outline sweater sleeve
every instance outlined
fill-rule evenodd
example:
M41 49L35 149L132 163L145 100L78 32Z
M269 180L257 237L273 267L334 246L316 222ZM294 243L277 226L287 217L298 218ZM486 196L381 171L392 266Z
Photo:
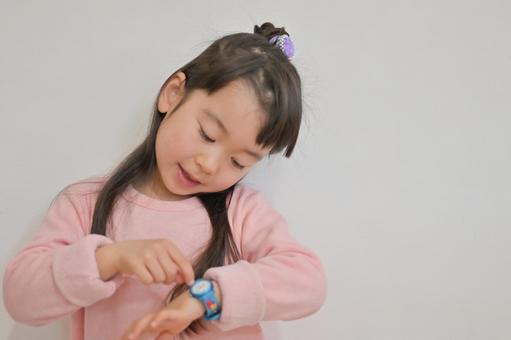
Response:
M95 257L95 250L104 245L114 243L110 238L100 235L90 233L90 209L86 201L89 195L73 193L66 189L55 197L46 214L41 227L34 237L7 265L3 280L3 295L5 307L12 318L19 322L35 326L43 325L69 314L83 307L91 305L97 301L111 296L124 280L119 274L107 281L101 280Z
M255 324L264 320L289 320L301 318L316 312L322 305L326 297L326 281L324 269L318 257L311 251L294 240L287 230L287 222L269 203L260 192L247 188L234 193L232 203L234 208L230 218L234 236L239 243L242 259L234 264L209 269L204 276L217 282L221 289L223 302L221 319L212 323L224 331L243 326Z

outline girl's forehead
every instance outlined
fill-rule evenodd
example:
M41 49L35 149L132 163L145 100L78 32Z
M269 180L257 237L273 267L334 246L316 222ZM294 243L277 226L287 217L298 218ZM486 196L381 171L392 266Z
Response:
M211 116L211 112L217 117L224 120L230 121L234 124L238 124L247 123L253 126L259 130L264 122L266 115L262 109L258 98L252 88L243 81L236 80L232 82L216 91L211 94L203 96L203 110Z

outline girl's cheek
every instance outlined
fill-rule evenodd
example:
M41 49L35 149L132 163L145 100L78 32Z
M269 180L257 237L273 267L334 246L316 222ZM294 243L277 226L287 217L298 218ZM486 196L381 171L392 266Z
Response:
M240 175L237 174L232 172L232 170L226 170L224 169L222 181L222 187L225 189L231 186L240 180L242 176L241 177L241 172L239 173Z

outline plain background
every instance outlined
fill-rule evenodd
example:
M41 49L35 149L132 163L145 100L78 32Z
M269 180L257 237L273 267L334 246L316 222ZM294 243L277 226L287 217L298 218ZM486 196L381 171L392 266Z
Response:
M306 120L298 149L290 160L277 156L257 167L247 181L264 191L288 220L293 236L317 252L327 269L329 290L327 302L318 314L297 321L264 323L268 339L397 340L422 339L511 339L511 136L511 6L509 1L359 1L202 1L3 1L0 8L0 240L1 271L22 245L29 241L39 226L52 198L67 184L108 171L144 138L153 101L164 79L221 35L241 31L250 32L255 24L271 21L288 29L297 47L294 63L303 77ZM14 323L2 305L0 309L0 338L11 340L38 339L66 339L68 328L65 319L39 328Z

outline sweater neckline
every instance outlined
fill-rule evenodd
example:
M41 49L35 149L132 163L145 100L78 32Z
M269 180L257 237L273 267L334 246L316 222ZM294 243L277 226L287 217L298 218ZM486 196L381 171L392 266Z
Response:
M198 197L194 196L182 200L174 201L162 200L151 197L139 191L130 183L125 190L122 195L129 201L138 205L155 210L168 211L179 211L194 210L203 207L202 203Z

